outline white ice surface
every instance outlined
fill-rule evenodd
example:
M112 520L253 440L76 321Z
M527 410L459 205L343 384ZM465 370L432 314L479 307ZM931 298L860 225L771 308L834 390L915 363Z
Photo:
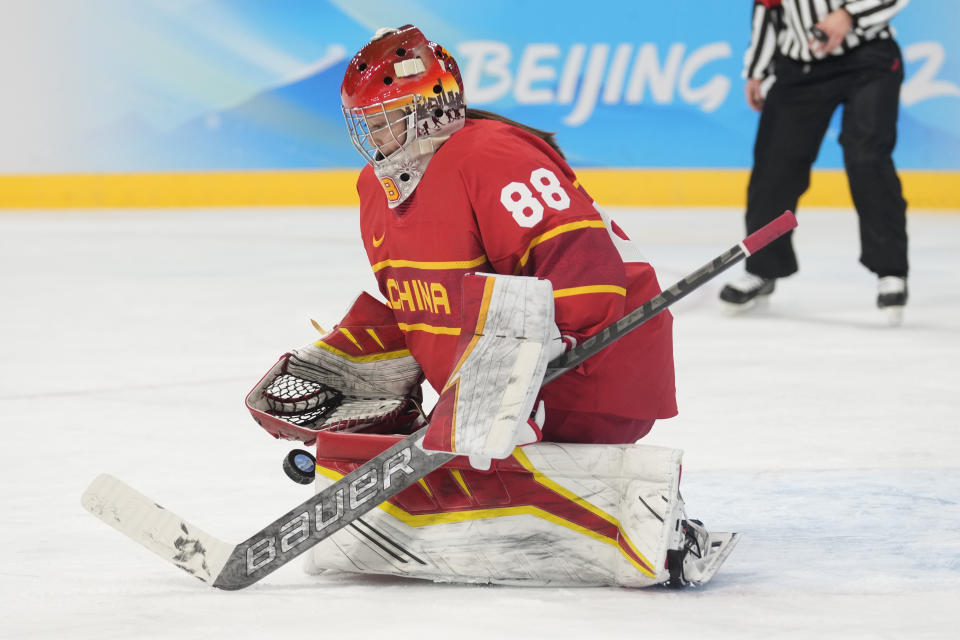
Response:
M910 212L911 296L904 327L889 329L874 306L875 279L857 263L856 217L849 211L802 211L796 237L802 272L779 284L768 310L746 317L726 317L716 299L723 276L676 306L676 355L680 417L657 424L646 442L686 449L683 488L690 513L714 529L742 531L743 541L711 584L700 590L530 589L442 585L382 577L304 575L297 561L242 592L222 592L209 588L125 539L81 509L79 498L90 479L108 470L212 534L237 543L305 498L309 490L287 481L279 466L291 443L275 441L257 427L243 408L243 396L285 350L315 339L309 317L330 328L361 289L376 290L356 232L356 214L340 209L0 212L0 549L0 638L254 638L273 637L560 638L957 638L960 565L960 214ZM666 286L740 240L741 212L732 210L611 210L612 215L641 245Z

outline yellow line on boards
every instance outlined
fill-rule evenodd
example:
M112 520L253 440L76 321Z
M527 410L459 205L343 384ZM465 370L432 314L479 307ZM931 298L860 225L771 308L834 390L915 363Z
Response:
M308 206L325 205L358 206L359 202L355 186L358 170L337 170L333 171L270 171L106 174L0 175L0 208L34 208L111 207L126 208L149 207L258 206Z
M577 172L580 180L589 194L602 206L711 207L745 207L749 173L748 169L584 169ZM924 209L960 209L960 172L926 172L905 170L899 172L908 207ZM798 207L853 207L846 175L842 170L816 170L812 172L810 187L800 200Z
M16 209L43 208L230 207L235 206L333 206L356 207L359 202L355 187L358 170L320 170L103 174L0 175L0 208ZM710 207L744 207L749 171L745 169L592 169L578 170L579 181L601 206ZM920 171L902 170L900 174L909 207L925 209L960 209L960 171ZM852 207L846 176L842 170L818 170L813 172L810 188L800 202L800 206Z

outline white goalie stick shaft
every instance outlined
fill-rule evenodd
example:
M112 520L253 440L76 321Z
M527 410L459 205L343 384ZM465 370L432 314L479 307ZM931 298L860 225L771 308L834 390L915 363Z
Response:
M242 589L256 582L454 458L453 454L428 452L419 447L424 428L400 441L317 494L281 516L242 542L234 545L207 534L107 473L97 477L83 494L82 504L91 513L178 567L217 588L228 590ZM664 310L717 275L794 228L797 222L790 211L781 216L615 323L549 364L543 385L563 374Z

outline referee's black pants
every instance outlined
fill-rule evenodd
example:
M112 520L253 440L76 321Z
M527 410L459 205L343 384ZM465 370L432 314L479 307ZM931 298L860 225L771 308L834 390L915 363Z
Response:
M852 197L859 219L862 264L879 276L906 276L908 271L906 223L906 204L891 156L895 145L900 88L904 73L899 47L892 39L867 42L841 57L810 64L799 63L778 54L775 60L776 80L763 105L754 148L754 164L749 183L746 222L748 233L752 233L787 209L795 210L799 198L809 186L810 172L835 108L844 105L840 141ZM780 278L798 271L790 233L769 245L765 250L747 258L746 271L765 278Z

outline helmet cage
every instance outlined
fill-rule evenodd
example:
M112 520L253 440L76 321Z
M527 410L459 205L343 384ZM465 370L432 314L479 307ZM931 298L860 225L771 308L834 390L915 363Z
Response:
M416 94L411 94L362 107L342 108L352 143L368 163L377 168L411 155L408 151L418 137L417 114L422 108L423 96Z
M348 64L341 87L341 107L352 143L367 163L371 165L384 190L389 208L399 207L412 195L436 150L466 123L462 80L455 60L442 46L427 40L421 32L410 24L396 29L380 29Z

